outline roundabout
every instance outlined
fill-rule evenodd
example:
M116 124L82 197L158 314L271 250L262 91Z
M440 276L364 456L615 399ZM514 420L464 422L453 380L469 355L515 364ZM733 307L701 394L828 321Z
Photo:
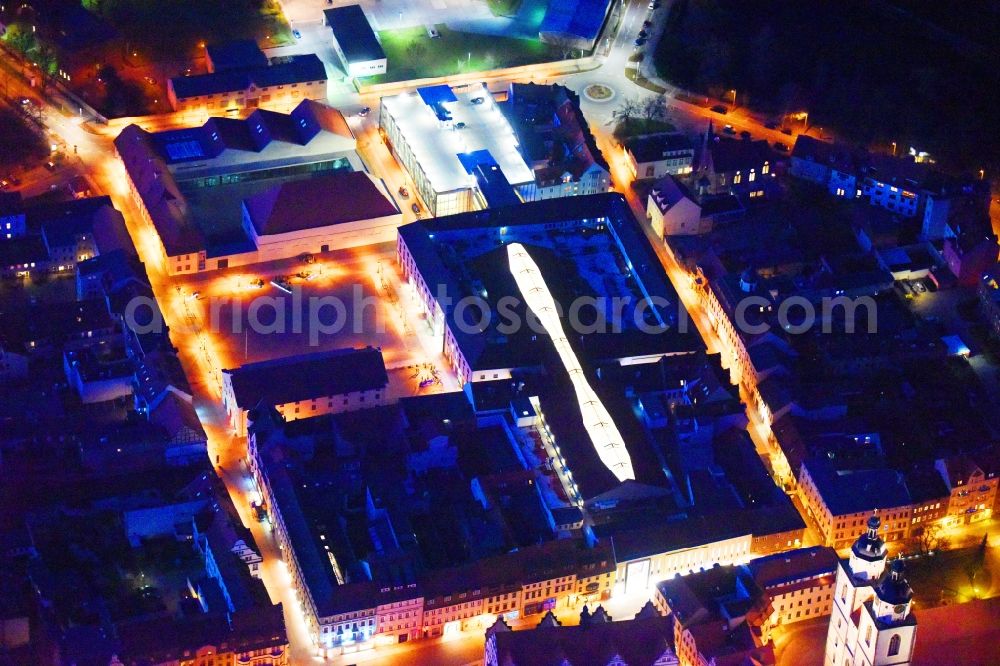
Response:
M604 84L598 83L587 85L583 92L584 96L590 101L600 103L605 103L613 99L616 94L612 88Z

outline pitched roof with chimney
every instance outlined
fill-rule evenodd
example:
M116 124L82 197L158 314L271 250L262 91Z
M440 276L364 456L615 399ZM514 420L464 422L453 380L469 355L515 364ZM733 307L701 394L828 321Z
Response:
M714 173L724 173L736 171L748 171L755 168L760 173L764 164L774 160L774 154L766 140L758 140L730 139L715 136L708 143L708 149ZM701 157L703 164L706 156Z
M367 347L363 349L344 349L275 359L246 365L222 372L229 376L238 408L249 410L259 404L279 405L327 396L340 395L353 392L382 389L389 383L380 348Z
M781 586L798 580L817 577L834 573L838 560L837 552L831 547L816 546L808 548L801 548L752 560L747 565L756 582L765 589Z
M589 622L574 626L541 626L533 630L511 631L498 627L491 628L489 636L495 641L497 664L516 664L520 666L558 666L562 664L585 664L600 666L612 663L615 657L632 666L652 666L657 663L665 666L678 663L673 644L673 622L671 617L653 616L617 622Z
M677 179L670 175L666 175L653 185L649 196L654 202L661 213L666 211L673 206L685 199L697 204L695 198L687 187Z
M184 99L212 94L242 91L254 84L259 88L297 83L306 83L327 80L325 68L322 61L314 53L277 58L269 64L229 68L213 73L191 76L182 76L169 79L177 99Z
M627 139L622 146L630 152L638 163L643 163L661 160L680 152L688 152L693 154L694 150L690 138L683 133L661 133L640 136Z
M244 68L251 66L260 67L267 66L268 62L267 58L253 39L243 39L207 45L206 52L213 65L215 71Z
M865 163L866 159L865 151L840 144L828 143L801 133L797 138L791 153L792 158L799 159L820 164L844 173L853 173Z

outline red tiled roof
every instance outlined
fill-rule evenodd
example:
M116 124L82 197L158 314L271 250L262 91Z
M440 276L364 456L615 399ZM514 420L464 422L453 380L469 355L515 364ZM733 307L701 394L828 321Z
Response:
M810 578L833 574L836 568L838 558L835 550L828 547L813 547L794 550L752 560L748 566L758 584L765 588L788 584L799 579Z
M372 177L363 172L333 172L313 178L282 184L245 200L244 205L258 235L279 234L393 215L399 212L395 205Z
M630 665L651 666L666 653L673 652L673 638L672 617L651 617L617 622L593 622L587 626L547 627L524 631L499 631L495 633L498 663L522 666L545 666L564 663L601 665L610 663L616 655Z
M914 666L934 666L942 664L961 664L965 666L986 666L997 663L997 647L1000 643L1000 597L920 610L917 614L918 628L913 662Z

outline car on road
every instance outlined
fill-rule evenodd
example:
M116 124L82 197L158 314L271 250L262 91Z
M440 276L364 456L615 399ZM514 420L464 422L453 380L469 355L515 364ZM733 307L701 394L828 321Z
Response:
M751 134L748 130L744 130L740 132L740 134L741 138L745 139L749 139L751 138Z
M297 29L292 30L292 32L295 39L300 40L302 37L301 32Z
M408 190L404 186L400 186L398 190L399 195L404 199L409 198L409 194Z
M5 179L0 179L0 190L7 190L10 186L11 188L12 184L8 179L4 178Z
M725 115L728 111L727 107L723 105L713 105L710 110L721 115Z
M440 38L440 34L439 31L432 27L427 29L427 31L430 38L435 39Z
M414 213L419 214L421 209L418 203L414 202L411 206L411 209Z
M308 264L312 264L316 261L313 255L309 253L303 253L298 255L297 259L302 262Z
M774 142L773 146L775 150L777 150L780 152L788 152L788 147L784 144L780 142Z
M472 98L470 101L472 104L477 105L484 103L484 97L480 96L478 97Z
M54 171L57 169L58 165L54 162L50 160L45 163L45 168L50 171Z
M358 116L363 117L365 117L369 115L371 111L371 107L366 106L359 110L358 115Z
M457 122L454 124L454 128L459 130L464 129L466 128L466 124L467 123L459 121L461 122Z
M726 124L723 129L723 132L728 135L734 135L736 132L732 125Z

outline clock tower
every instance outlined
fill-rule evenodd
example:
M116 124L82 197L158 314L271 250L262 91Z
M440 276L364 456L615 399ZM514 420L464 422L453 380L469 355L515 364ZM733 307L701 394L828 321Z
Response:
M868 521L866 531L852 544L851 557L838 563L834 594L825 652L824 666L903 666L911 664L916 631L916 617L911 613L912 591L904 575L902 561L896 560L887 565L887 548L879 535L880 519L874 515Z

